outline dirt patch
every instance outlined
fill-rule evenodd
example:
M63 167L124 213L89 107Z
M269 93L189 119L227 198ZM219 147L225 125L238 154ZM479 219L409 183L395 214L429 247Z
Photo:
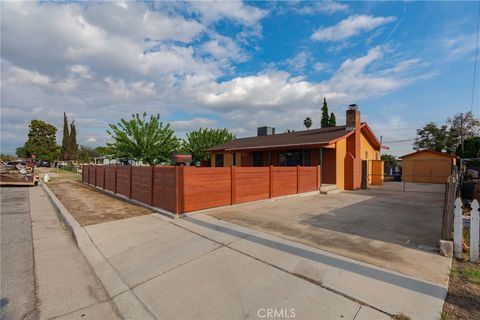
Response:
M48 185L55 194L79 223L83 226L95 224L122 219L149 214L153 212L152 211L142 207L134 205L122 200L111 197L84 185L80 182L76 180L72 180L68 178L63 177L61 178L54 178Z
M465 261L454 259L450 277L448 292L443 308L442 316L441 320L449 320L458 319L467 320L480 319L480 264L475 264Z

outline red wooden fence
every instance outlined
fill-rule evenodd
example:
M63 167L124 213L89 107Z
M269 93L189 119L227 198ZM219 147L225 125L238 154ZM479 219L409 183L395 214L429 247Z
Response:
M176 213L180 213L282 196L318 190L320 186L320 166L302 167L227 167L219 168L175 167L167 166L153 167L131 166L100 166L91 165L83 167L82 181L138 201Z

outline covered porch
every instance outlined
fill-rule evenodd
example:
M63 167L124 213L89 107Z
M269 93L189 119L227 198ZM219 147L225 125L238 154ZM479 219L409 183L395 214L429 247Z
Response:
M285 167L300 166L304 167L321 165L322 169L321 180L323 184L336 184L337 170L343 170L343 166L337 166L337 155L336 144L326 145L305 148L290 148L262 150L241 150L218 152L212 153L211 162L211 167L227 167L231 166L244 167L259 167L274 166Z

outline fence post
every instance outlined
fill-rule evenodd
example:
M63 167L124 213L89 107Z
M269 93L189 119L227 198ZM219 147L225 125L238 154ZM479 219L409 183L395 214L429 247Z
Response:
M94 186L97 186L97 165L95 165L94 174Z
M479 205L478 200L474 199L471 205L472 210L471 210L470 233L470 261L475 262L479 261L479 235L480 231L479 218Z
M273 194L273 167L271 164L269 167L269 198L272 198Z
M463 228L463 221L462 206L462 202L460 198L455 199L454 220L454 249L455 257L458 258L462 258L462 250Z
M103 169L103 184L102 189L105 189L105 185L106 173L106 166L104 166Z
M231 203L232 205L237 203L236 198L236 168L235 166L231 166Z
M152 166L151 167L151 184L150 201L150 205L153 206L154 192L154 179L155 165L154 165Z
M175 186L176 196L176 213L177 215L181 213L183 213L184 209L184 198L183 200L184 194L183 190L184 186L184 175L183 166L176 166L175 169L175 182L176 188Z
M132 171L133 166L131 165L130 164L129 177L129 197L131 200L132 196Z
M300 167L301 166L297 165L297 171L296 169L297 179L297 184L296 182L297 187L296 189L296 193L299 194L300 177Z
M118 166L116 165L115 164L114 177L114 190L113 190L116 195L117 192L117 170Z

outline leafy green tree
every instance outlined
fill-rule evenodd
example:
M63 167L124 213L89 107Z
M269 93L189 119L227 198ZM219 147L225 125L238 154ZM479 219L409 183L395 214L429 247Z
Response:
M330 114L329 121L329 127L335 127L336 125L336 118L334 113L333 112Z
M468 112L466 113L458 113L453 116L453 118L447 118L447 124L449 127L449 135L447 141L447 148L450 153L456 152L458 145L461 151L461 138L463 132L463 138L465 142L468 138L480 137L480 120L476 118L472 112Z
M17 157L22 158L29 158L31 157L30 153L29 153L27 148L26 143L24 145L16 148L16 152Z
M186 138L183 142L183 150L188 153L192 154L192 160L195 161L210 160L210 153L206 150L212 147L236 139L235 135L226 129L215 129L201 128L186 134Z
M323 105L321 109L322 113L321 120L321 128L329 127L330 122L329 117L328 105L327 104L326 98L324 98L324 100Z
M417 136L413 144L413 149L418 150L427 149L435 151L446 151L449 132L447 125L437 126L434 122L429 122L422 128L417 130Z
M303 123L304 125L307 129L308 131L309 129L312 125L312 119L310 117L306 117Z
M112 156L124 160L132 160L139 161L153 165L170 160L172 153L179 149L179 139L175 137L174 133L169 124L164 125L160 120L159 113L155 116L151 115L149 119L146 119L146 112L141 116L137 113L132 115L132 117L129 121L122 119L118 124L110 124L110 130L106 131L113 139L114 143L106 143L112 150Z
M56 133L57 129L56 127L41 120L35 120L37 119L31 121L30 128L28 135L28 139L25 145L27 151L29 155L35 154L39 160L53 160L57 159L61 151L59 146L56 143Z
M77 159L78 153L78 146L76 136L76 127L74 123L74 121L73 120L70 126L70 133L68 141L68 147L69 151L70 159L73 160Z
M107 146L99 146L95 148L95 152L100 156L107 157L107 158L111 158L113 154L113 151L111 147Z
M462 149L460 143L457 147L455 154L463 158L480 158L480 136L475 136L477 137L470 137L465 139L464 142L464 151L462 154Z
M64 119L63 130L62 147L61 145L62 159L65 160L69 160L70 158L70 135L68 123L68 121L65 111L64 114Z
M98 152L95 150L97 149L89 146L81 145L78 148L78 152L77 157L80 162L89 162L92 158L100 156Z
M398 167L399 163L395 156L394 155L386 154L382 154L380 158L384 161L384 166L387 167Z

